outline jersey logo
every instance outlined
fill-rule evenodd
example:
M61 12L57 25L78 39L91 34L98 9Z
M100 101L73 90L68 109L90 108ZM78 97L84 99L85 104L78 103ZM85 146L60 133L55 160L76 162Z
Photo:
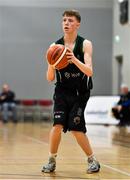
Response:
M70 77L70 73L66 72L64 74L67 79L71 78Z
M67 79L72 78L70 77L75 78L80 77L80 73L79 72L77 73L73 73L65 72L64 75Z

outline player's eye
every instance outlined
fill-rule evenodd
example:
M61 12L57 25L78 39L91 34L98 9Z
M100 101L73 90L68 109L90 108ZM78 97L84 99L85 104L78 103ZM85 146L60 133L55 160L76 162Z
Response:
M73 20L71 19L67 20L70 22L73 22Z
M66 19L63 19L63 22L66 22Z

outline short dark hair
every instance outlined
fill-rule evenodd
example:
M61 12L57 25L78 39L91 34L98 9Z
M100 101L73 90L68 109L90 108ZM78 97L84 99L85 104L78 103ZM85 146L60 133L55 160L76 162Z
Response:
M66 10L65 12L64 10L63 17L66 15L67 16L75 16L78 22L81 22L81 17L78 11L76 10Z

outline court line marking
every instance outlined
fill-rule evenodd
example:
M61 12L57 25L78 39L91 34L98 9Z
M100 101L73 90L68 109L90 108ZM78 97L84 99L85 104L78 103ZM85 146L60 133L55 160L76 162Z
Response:
M20 135L21 135L28 138L29 139L39 144L43 144L47 145L50 144L44 141L39 140L36 138L26 135L25 135L21 133Z
M108 165L101 163L102 166L103 164L103 166L112 170L116 172L118 172L125 175L130 177L130 173L128 173L124 171L120 170L116 168L114 168ZM37 139L30 136L25 135L21 134L22 135L26 137L27 137L33 141L37 143L44 144L48 145L49 144L45 142Z
M108 165L101 163L101 165L112 170L120 173L126 175L130 177L130 173L128 173L124 171L120 170L116 168L114 168Z

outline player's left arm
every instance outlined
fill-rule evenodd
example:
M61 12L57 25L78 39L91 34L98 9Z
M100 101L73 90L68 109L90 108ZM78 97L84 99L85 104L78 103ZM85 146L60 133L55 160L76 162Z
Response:
M69 60L70 61L76 65L82 72L88 76L92 76L93 74L92 59L92 51L93 53L92 43L86 39L85 41L84 39L83 45L84 59L84 63L77 59L74 55L72 51L67 52L67 57Z

